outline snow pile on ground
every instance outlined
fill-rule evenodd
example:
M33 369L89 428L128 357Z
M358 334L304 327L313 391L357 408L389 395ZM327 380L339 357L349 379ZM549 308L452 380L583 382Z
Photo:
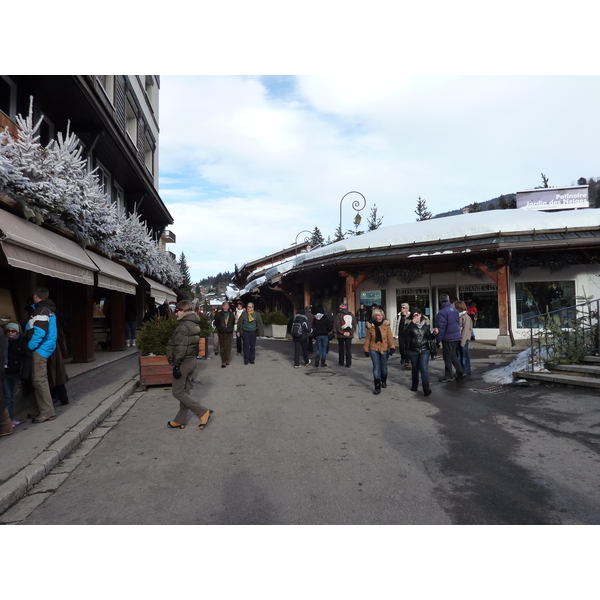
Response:
M503 368L494 369L483 374L483 380L488 383L495 384L510 384L514 382L513 374L516 372L531 370L531 349L529 348L518 354L516 358L507 366ZM544 356L540 357L540 352L536 349L534 355L534 368L535 372L550 372L540 365L544 364L548 357ZM542 355L546 354L546 350L542 350Z

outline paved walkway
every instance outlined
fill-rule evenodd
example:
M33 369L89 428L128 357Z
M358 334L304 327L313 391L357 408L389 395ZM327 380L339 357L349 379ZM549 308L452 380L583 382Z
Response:
M137 362L132 360L137 354L137 349L133 347L119 352L97 352L93 362L77 364L69 363L65 365L70 380L67 386L71 402L68 406L55 405L56 419L42 424L32 424L28 419L15 428L13 434L0 439L0 514L30 490L61 460L67 456L90 432L128 398L135 390L139 380ZM83 375L97 371L99 379L90 389L80 383Z
M2 460L0 464L0 515L22 498L46 477L59 463L63 464L72 451L85 441L83 446L97 443L109 429L110 423L122 417L143 393L135 393L139 379L137 348L128 348L121 352L97 352L94 362L83 364L67 364L66 368L70 378L68 386L71 402L66 406L55 405L58 418L53 421L37 425L26 422L15 428L15 433L0 440ZM485 343L474 343L472 352L473 362L488 365L499 361L505 364L511 360L511 355L497 355L493 342ZM363 341L355 340L356 365L364 362L354 375L364 371L363 381L357 382L361 388L370 389L370 361L361 356L360 350L356 346ZM286 350L292 358L293 350L290 340L260 340L265 350L270 346ZM231 393L240 385L231 368L225 371L217 370L219 378L231 374L225 381L230 380ZM443 362L439 359L431 363L430 371L432 378L437 377L443 368ZM337 367L337 346L334 341L327 362ZM228 395L228 387L219 387L219 393ZM206 365L212 367L221 362L217 358ZM105 421L109 422L107 426L97 427ZM211 359L215 358L209 343ZM235 365L236 372L241 365ZM400 359L396 356L393 363Z

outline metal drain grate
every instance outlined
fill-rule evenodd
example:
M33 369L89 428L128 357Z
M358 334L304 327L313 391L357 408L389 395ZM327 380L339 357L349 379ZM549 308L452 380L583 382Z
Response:
M308 371L304 374L310 376L322 376L329 377L334 376L337 374L331 371L319 371L313 370L315 371Z
M481 394L498 394L507 393L508 391L507 386L495 385L497 386L492 386L485 388L479 389L475 389L471 388L470 391Z

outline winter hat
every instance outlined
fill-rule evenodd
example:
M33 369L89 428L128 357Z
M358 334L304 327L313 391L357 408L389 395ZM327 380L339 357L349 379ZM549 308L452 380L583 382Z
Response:
M21 333L21 329L18 323L8 323L5 327L5 329L14 329L19 333Z
M346 309L349 307L345 304L342 304L338 307L341 309Z

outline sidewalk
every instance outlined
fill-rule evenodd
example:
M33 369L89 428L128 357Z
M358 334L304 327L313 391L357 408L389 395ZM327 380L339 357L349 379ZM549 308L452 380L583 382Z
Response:
M35 425L25 422L15 428L13 434L0 439L0 515L20 499L48 474L52 469L86 438L90 432L127 399L137 388L139 377L139 368L118 366L120 361L137 353L137 348L132 347L118 352L98 352L94 354L95 361L88 363L66 363L65 367L70 380L67 385L71 401L67 406L55 405L57 418L53 421ZM104 378L101 385L91 389L85 388L82 394L72 394L71 390L77 387L78 377L104 367L109 364L116 365L109 378Z

